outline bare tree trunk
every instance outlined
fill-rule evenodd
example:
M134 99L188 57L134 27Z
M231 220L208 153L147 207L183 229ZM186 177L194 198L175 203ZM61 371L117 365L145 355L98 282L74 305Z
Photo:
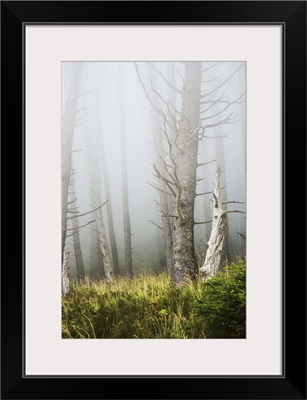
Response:
M117 245L114 226L112 207L109 179L107 165L105 155L103 139L102 141L102 148L101 152L102 166L104 181L106 199L108 201L106 205L107 209L108 227L109 232L110 242L112 257L114 272L115 276L119 276L120 271L119 270L119 262Z
M212 277L216 276L221 264L221 261L226 229L226 214L231 213L245 213L238 210L227 210L223 209L223 203L221 197L221 169L219 165L216 170L215 185L213 196L214 201L213 208L213 218L212 229L209 241L208 242L208 247L205 261L203 265L200 269L200 272L203 278ZM230 203L241 203L239 202L231 201Z
M173 272L172 236L172 220L164 215L172 214L171 209L171 203L172 201L171 196L167 195L167 186L162 180L158 179L159 197L159 206L161 214L162 227L165 253L167 275L172 278ZM155 153L156 163L158 170L165 175L165 168L161 159L165 158L163 141L162 138L162 128L160 120L160 116L157 110L159 107L159 103L157 93L157 85L155 69L151 68L150 70L152 78L152 87L153 89L151 95L154 106L151 113L151 120L153 128L153 133ZM152 67L154 67L154 63L152 63ZM172 80L172 75L170 72L171 78Z
M225 204L224 210L227 210L227 193L226 170L225 157L224 150L223 129L222 125L219 125L214 128L215 134L215 142L216 158L217 164L221 169L220 178L221 198L221 202ZM224 243L222 253L222 258L224 261L230 259L230 241L229 234L228 217L229 216L225 215L225 230ZM220 110L218 104L216 108L217 112L221 111Z
M113 281L114 273L110 255L108 242L107 240L104 223L102 210L101 207L96 209L95 213L97 226L98 235L98 239L101 252L103 259L103 267L105 276L108 281ZM97 178L95 165L93 160L90 160L90 168L91 172L90 173L91 177L92 189L93 196L92 197L96 207L102 204L101 199L100 188L98 182L98 178Z
M105 229L103 214L101 204L102 206L101 198L100 183L98 178L99 174L99 169L96 162L93 152L89 131L91 126L89 123L90 121L84 115L85 136L87 140L87 154L89 167L89 171L91 186L92 199L95 207L96 207L95 214L96 221L98 234L98 238L100 249L102 255L103 267L104 271L105 279L109 281L114 281L114 272Z
M119 104L120 128L121 150L122 181L123 210L124 234L125 256L125 268L130 278L132 278L133 274L132 265L132 254L131 233L131 229L129 207L128 183L127 168L126 143L125 121L124 92L125 94L124 85L124 75L123 67L121 63L119 63L119 97L120 101Z
M61 179L62 201L62 254L64 254L67 226L67 209L69 186L71 167L71 158L73 138L78 102L79 89L81 74L81 63L77 62L73 64L68 97L65 107L62 126L61 161L62 161L61 168Z
M175 91L181 94L182 105L180 113L170 101L166 101L159 95L165 107L158 107L149 94L139 72L137 62L135 65L137 74L146 96L149 101L163 119L163 131L168 147L168 160L162 159L162 168L154 164L155 175L167 188L166 195L175 197L173 209L167 213L161 208L162 215L166 218L172 218L171 227L173 273L172 279L177 286L184 284L191 279L198 278L198 268L195 255L194 236L194 206L196 194L196 178L198 143L203 135L200 135L201 124L200 113L201 72L201 62L184 62L185 68L183 87L181 91L170 83L161 72L157 71L162 80ZM160 185L157 190L164 192ZM179 127L177 120L178 116L180 118Z
M214 200L213 209L213 220L211 233L210 238L208 242L208 247L205 261L203 265L200 269L200 271L203 277L212 277L216 276L220 266L221 259L225 235L226 224L225 221L226 216L225 212L222 208L221 191L220 182L221 170L219 165L216 172L215 185L213 196Z
M76 215L72 220L72 226L74 234L73 235L73 241L75 257L76 261L76 265L78 277L79 282L85 279L85 272L84 265L81 248L79 230L79 224L77 214ZM70 187L72 192L73 202L71 203L72 207L71 208L75 210L77 209L77 201L75 183L75 181L73 175L71 179L71 183Z
M203 185L204 193L208 193L212 190L210 186L209 185L210 180L209 182L210 177L208 163L210 161L208 157L208 151L207 153L206 148L204 145L205 157L205 163L203 171L204 173L204 178ZM210 221L212 216L211 205L210 200L210 196L206 195L204 197L204 220L206 221ZM206 243L209 239L212 227L212 222L207 222L209 223L203 225L205 225L205 233ZM206 251L205 249L205 253L206 255Z
M69 250L66 249L64 252L63 256L62 273L62 292L63 296L65 296L69 293L70 289L69 267Z
M174 159L175 169L175 175L177 178L175 209L176 218L174 218L173 245L174 275L174 280L177 285L185 284L189 279L195 279L198 275L198 269L195 255L194 236L194 203L196 195L196 177L197 163L198 141L198 134L200 126L200 98L201 76L201 62L185 62L185 69L184 82L182 92L182 103L181 118L177 134L175 140L175 155Z
M104 270L103 257L101 252L100 243L97 225L96 220L91 230L91 239L90 256L90 260L91 270L90 268L91 277L96 280L104 279L105 277Z

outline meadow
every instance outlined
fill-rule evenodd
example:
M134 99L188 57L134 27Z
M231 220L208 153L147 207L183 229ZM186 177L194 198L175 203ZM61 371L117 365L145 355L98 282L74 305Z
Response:
M205 281L200 280L192 281L181 287L175 286L164 273L154 274L143 273L133 278L120 278L114 282L96 281L86 278L83 282L73 284L69 294L62 299L62 337L68 339L77 339L122 338L137 339L146 338L150 339L161 338L179 339L190 338L246 338L246 261L241 259L226 266L215 278L211 278Z

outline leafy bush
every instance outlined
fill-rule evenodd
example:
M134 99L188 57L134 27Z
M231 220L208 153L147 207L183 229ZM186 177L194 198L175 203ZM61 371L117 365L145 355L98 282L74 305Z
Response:
M201 298L194 302L195 305L196 315L204 321L205 330L207 338L246 338L246 260L241 260L236 263L233 263L226 267L225 272L221 273L215 278L211 278L202 283Z

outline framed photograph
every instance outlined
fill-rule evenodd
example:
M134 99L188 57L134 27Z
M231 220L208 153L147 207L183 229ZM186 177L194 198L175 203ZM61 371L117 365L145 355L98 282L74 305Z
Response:
M85 399L106 398L119 399L162 398L245 399L306 399L306 279L305 234L298 228L305 227L306 159L306 1L105 2L101 1L1 2L1 6L2 48L2 156L6 174L2 174L3 196L3 241L1 327L2 372L1 391L2 399ZM16 227L22 226L22 251L16 255ZM21 159L21 175L14 172Z

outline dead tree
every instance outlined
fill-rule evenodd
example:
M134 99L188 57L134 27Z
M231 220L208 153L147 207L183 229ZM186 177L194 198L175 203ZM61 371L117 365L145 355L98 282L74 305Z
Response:
M95 221L90 232L90 238L91 242L90 249L90 275L92 279L99 280L104 279L105 277L103 265L103 257L101 251L99 238L97 225L95 219Z
M221 201L226 205L227 203L227 193L226 166L225 159L223 126L229 124L233 124L237 122L237 116L231 111L231 107L235 104L240 104L245 103L245 91L238 97L233 100L228 100L227 95L227 83L231 80L240 72L245 65L244 63L240 64L227 78L223 80L219 79L218 71L219 67L222 63L204 63L206 67L202 70L205 77L203 81L205 88L211 83L211 89L207 89L202 92L201 100L202 110L201 109L203 136L206 140L214 139L216 163L221 169L220 185L221 189ZM224 222L226 226L222 256L224 260L229 259L230 255L230 242L227 215ZM208 196L205 199L205 218L208 218L209 205L208 204ZM205 192L208 191L207 181L209 180L205 179ZM209 135L205 132L212 130L213 134ZM208 230L213 228L207 226ZM225 210L227 210L227 206L225 206Z
M195 255L194 234L194 224L206 223L211 221L194 221L194 214L195 196L200 195L207 195L211 192L196 193L196 185L199 180L196 173L198 167L205 165L206 163L198 164L197 158L199 141L216 137L207 135L207 130L220 125L232 123L235 118L232 113L219 119L215 117L227 110L233 102L226 101L223 96L218 96L218 90L230 80L236 71L220 84L205 93L201 93L202 74L206 69L202 71L202 63L196 62L184 62L184 74L179 71L182 81L182 87L178 88L174 83L169 81L158 69L151 65L156 72L157 77L181 96L181 107L179 111L170 99L166 100L158 91L151 81L151 91L146 86L141 76L137 63L135 65L138 77L148 100L160 118L160 123L166 151L161 160L153 165L155 177L161 182L157 185L153 185L157 190L172 199L172 208L167 210L160 205L161 216L171 221L171 238L173 273L173 280L177 285L181 285L198 276L198 268ZM226 103L224 109L217 113L215 112L211 115L205 114L219 102ZM156 96L158 102L154 99L153 92ZM206 108L201 111L201 106Z
M75 255L77 274L79 282L83 281L85 277L85 271L81 247L79 231L79 225L77 201L75 182L74 175L76 171L72 171L71 183L70 187L71 193L71 204L68 211L72 217L71 219L73 231L74 231L73 238L74 251Z
M124 236L125 258L125 268L127 272L129 277L132 278L133 274L132 261L132 251L131 228L129 206L128 181L127 161L126 148L126 138L125 121L124 92L125 94L124 85L123 66L120 62L119 67L119 104L120 126L121 154L122 180L122 188L123 210Z
M215 186L213 194L213 209L212 228L210 238L207 244L208 248L207 249L206 258L204 263L200 270L201 275L204 279L210 277L215 277L220 268L221 264L221 260L222 254L226 231L226 215L229 213L243 213L239 210L225 210L223 206L227 205L223 202L222 203L221 187L220 183L221 179L221 169L218 165L216 172L215 182ZM239 203L241 202L231 201L226 204L233 203Z
M119 276L120 271L119 268L119 262L117 245L114 224L112 206L110 189L109 178L106 159L105 157L104 144L102 139L101 156L102 164L102 168L104 180L105 195L107 200L106 209L107 207L107 215L110 243L114 272L115 276Z
M71 159L73 139L74 131L76 122L76 118L78 103L78 98L82 64L78 62L72 64L72 69L67 99L62 119L61 154L61 175L62 209L62 255L64 253L67 225L67 209L69 186L71 167Z
M173 196L170 196L167 192L168 189L166 183L162 180L158 178L157 185L159 197L159 206L162 226L161 227L163 234L166 265L166 270L169 277L173 277L173 263L172 240L172 219L167 216L167 215L172 213L173 205ZM164 174L166 173L164 162L165 156L164 144L162 134L163 128L161 125L161 117L158 111L159 107L159 99L157 89L156 69L154 63L149 63L149 73L152 78L149 78L151 90L149 89L150 96L154 105L151 112L151 119L153 130L153 140L155 152L156 165L159 171ZM173 85L174 77L173 71L170 71L170 66L168 66L168 77ZM175 105L175 100L173 96L174 92L169 90L168 94L170 102Z
M97 174L97 166L93 158L92 150L90 144L88 147L88 157L90 173L90 177L92 200L95 206L98 206L95 210L95 215L97 227L98 235L98 240L102 256L103 266L105 278L109 281L114 281L114 272L110 253L109 249L109 245L107 240L105 228L103 215L101 207L98 205L101 204L101 195L99 182Z
M163 218L172 218L172 245L173 281L178 285L182 285L191 279L195 279L198 274L198 269L195 255L194 236L194 202L196 194L196 181L197 157L200 123L200 98L201 76L201 62L185 62L184 66L185 70L183 80L182 90L175 87L172 88L181 95L182 106L180 111L169 101L165 100L153 87L151 88L157 95L161 103L159 107L154 103L140 75L137 64L135 66L140 82L149 101L162 118L162 130L168 156L161 159L163 168L154 163L154 176L162 182L165 190L160 187L155 187L161 192L173 197L173 208L172 213L167 213L161 208ZM166 79L162 73L157 71L158 75L168 86L173 85Z

